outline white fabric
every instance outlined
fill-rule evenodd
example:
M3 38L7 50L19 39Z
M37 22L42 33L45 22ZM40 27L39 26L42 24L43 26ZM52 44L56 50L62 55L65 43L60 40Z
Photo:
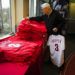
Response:
M62 55L65 49L65 40L64 36L60 35L50 35L48 41L47 45L51 48L50 49L51 59L55 61L55 66L56 64L59 68L62 64L61 65Z
M50 4L49 3L45 3L41 5L41 7L42 9L48 7L50 7Z

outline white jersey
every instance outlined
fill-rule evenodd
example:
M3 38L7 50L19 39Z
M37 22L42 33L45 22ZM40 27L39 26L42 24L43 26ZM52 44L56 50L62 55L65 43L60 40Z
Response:
M50 52L51 58L55 61L58 66L60 66L62 56L63 52L64 49L65 51L65 40L64 36L60 35L50 35L48 41L47 45L50 47Z

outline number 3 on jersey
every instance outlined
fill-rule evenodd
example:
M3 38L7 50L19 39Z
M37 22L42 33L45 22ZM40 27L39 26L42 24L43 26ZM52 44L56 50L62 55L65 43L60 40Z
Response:
M59 49L58 44L55 44L55 50L58 51L59 51Z

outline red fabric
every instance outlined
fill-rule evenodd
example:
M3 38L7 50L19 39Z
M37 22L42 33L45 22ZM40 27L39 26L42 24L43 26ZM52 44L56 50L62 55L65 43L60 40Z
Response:
M27 70L28 70L29 66L29 65L21 63L12 63L8 62L10 63L1 63L0 66L0 75L24 75Z
M41 48L44 42L43 41L45 40L43 36L47 37L46 36L46 30L44 22L39 23L35 21L30 21L25 19L23 20L22 20L18 27L16 35L12 37L6 39L2 41L0 41L0 52L4 52L4 55L7 60L16 61L22 61L33 62L30 60L35 60L35 54L37 58L37 52L38 54L37 50L38 52ZM34 58L32 57L34 56Z
M34 41L38 40L42 40L43 38L43 41L45 36L46 38L46 33L47 31L45 25L45 23L43 22L37 23L39 22L33 21L32 21L24 19L23 22L22 20L17 29L17 31L16 35L20 37L20 39L23 39L32 41L36 40Z
M32 59L35 60L33 57L34 53L35 55L37 51L40 51L38 50L42 48L41 47L38 41L37 43L26 41L20 40L14 36L15 37L10 37L10 38L0 43L1 45L0 44L0 49L3 53L4 51L5 57L7 60L16 61L20 61L33 62L31 61ZM36 57L37 57L37 56L36 55Z
M26 19L25 19L21 21L17 29L18 33L21 29L21 31L36 31L43 32L43 33L47 32L45 25L45 23L43 22L39 22Z
M46 30L47 32L44 22L41 22L39 23L35 21L30 21L25 19L23 20L22 20L17 29L17 34L16 32L15 36L12 36L8 38L1 40L0 41L0 57L1 55L0 61L4 59L5 60L9 61L9 62L11 61L16 63L17 62L23 63L23 62L29 65L27 66L30 66L30 64L34 64L36 61L37 63L38 57L39 59L43 51L43 47L42 49L44 42L45 44L46 36ZM24 75L19 73L18 74L14 73L16 74L11 73L14 75ZM13 65L12 67L11 65L11 71L12 69ZM10 75L12 74L8 74L6 75ZM22 70L21 72L23 73ZM1 63L0 65L1 67ZM16 69L15 70L16 72Z

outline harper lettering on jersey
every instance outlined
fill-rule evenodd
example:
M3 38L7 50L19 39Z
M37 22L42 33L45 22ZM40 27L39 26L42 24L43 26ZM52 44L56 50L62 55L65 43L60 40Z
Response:
M55 42L61 43L61 40L59 39L53 39L50 41L54 43Z

